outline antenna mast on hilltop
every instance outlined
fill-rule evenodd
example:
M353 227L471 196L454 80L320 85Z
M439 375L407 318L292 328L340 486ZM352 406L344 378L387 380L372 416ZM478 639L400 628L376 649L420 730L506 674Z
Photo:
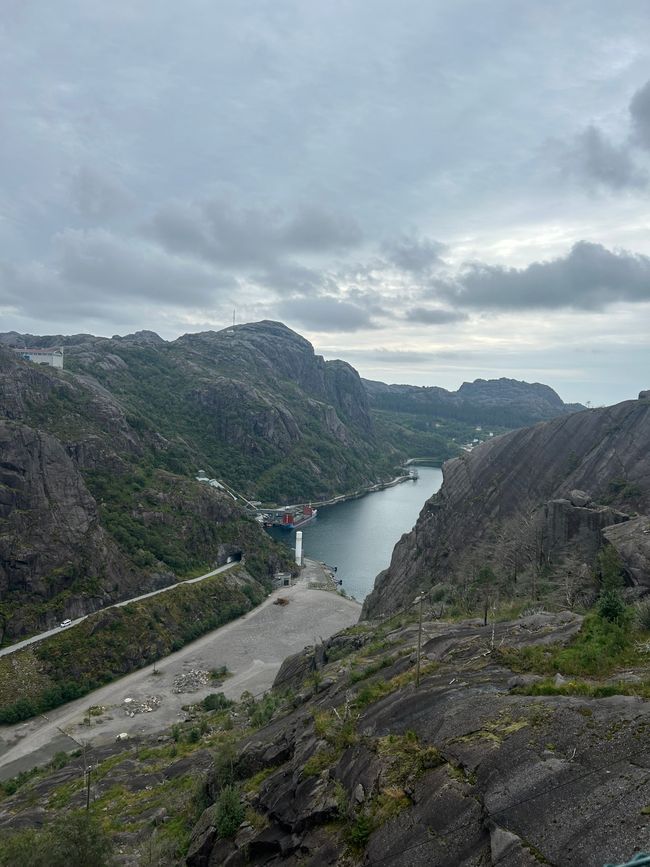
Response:
M236 308L233 308L233 327L235 326L236 318Z

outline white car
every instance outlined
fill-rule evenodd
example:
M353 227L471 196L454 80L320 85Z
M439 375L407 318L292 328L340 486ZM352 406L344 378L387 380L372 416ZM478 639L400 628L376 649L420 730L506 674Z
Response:
M60 628L66 627L70 625L71 625L72 622L71 619L66 619L60 623Z

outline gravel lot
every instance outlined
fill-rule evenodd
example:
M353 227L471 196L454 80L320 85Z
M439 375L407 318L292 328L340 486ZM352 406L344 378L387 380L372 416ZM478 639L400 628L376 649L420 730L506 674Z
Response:
M121 731L132 735L156 733L185 718L182 705L199 701L210 692L221 691L229 698L236 699L246 690L256 695L269 688L284 658L356 622L360 613L360 604L334 593L308 588L307 581L323 579L320 564L308 561L299 584L276 591L260 606L242 617L206 635L157 663L157 675L150 666L123 678L42 717L12 726L0 727L0 779L5 779L50 759L57 751L74 749L78 742L100 744L112 741ZM189 694L173 692L174 679L193 670L211 670L225 665L232 674L220 687L209 684ZM106 709L100 715L91 717L90 728L83 721L90 705ZM272 604L278 596L290 600L288 605ZM136 705L140 712L132 713Z

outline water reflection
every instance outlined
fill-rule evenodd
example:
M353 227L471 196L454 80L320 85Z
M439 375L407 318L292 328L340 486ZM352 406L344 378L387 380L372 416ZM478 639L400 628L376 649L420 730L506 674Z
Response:
M431 467L419 467L419 478L352 501L320 509L316 521L303 527L303 545L305 556L322 561L338 568L337 576L343 579L343 588L360 601L371 591L377 574L389 565L393 548L403 533L408 532L413 526L425 501L440 488L442 481L442 470ZM273 528L269 530L273 537L293 547L295 543L295 532Z

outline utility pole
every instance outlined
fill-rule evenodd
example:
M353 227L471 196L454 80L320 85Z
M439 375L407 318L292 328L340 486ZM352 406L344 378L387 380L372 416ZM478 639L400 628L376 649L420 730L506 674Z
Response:
M424 597L422 593L414 600L414 604L419 603L419 614L418 637L416 669L416 689L419 689L420 679L420 661L421 651L422 629L423 607L423 601Z
M86 811L89 812L90 802L90 790L91 774L92 766L88 765L86 769Z

